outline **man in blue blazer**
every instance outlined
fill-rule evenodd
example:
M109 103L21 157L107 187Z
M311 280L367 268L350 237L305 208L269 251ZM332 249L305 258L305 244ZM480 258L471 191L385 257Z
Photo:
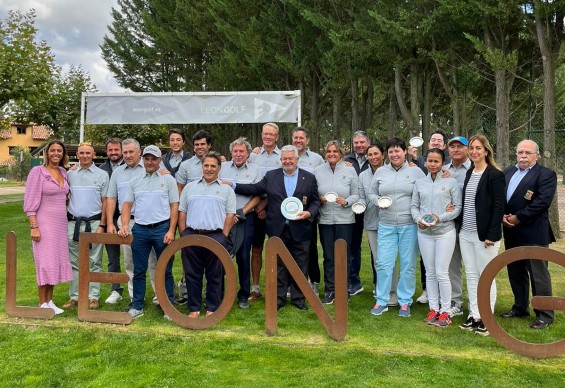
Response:
M262 180L254 184L238 184L234 187L236 194L253 196L266 194L269 200L266 210L266 231L269 237L276 236L281 238L305 276L308 277L308 261L309 245L312 234L311 222L318 216L320 204L316 179L314 175L298 167L298 151L294 145L286 145L281 150L281 156L282 168L275 169L266 173ZM277 269L277 304L278 310L285 305L289 278L289 272L279 258ZM295 197L303 203L303 210L292 220L285 218L281 210L281 204L287 197ZM291 303L300 310L306 310L305 299L295 282L291 280Z
M557 177L554 171L537 163L540 157L538 145L534 141L528 140L523 140L517 146L516 150L517 164L505 170L506 188L506 195L505 214L503 220L503 230L506 249L522 246L537 246L546 247L555 240L548 216L548 211L556 191ZM533 296L552 296L551 280L546 261L532 259L515 262L507 266L508 274L515 301L511 310L500 315L505 318L529 316L529 283L531 283ZM542 329L553 323L554 315L553 311L535 309L536 319L530 327L534 329Z

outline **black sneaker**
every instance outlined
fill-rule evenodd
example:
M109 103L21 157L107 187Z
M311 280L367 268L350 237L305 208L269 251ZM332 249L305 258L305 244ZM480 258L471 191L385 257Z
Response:
M243 298L238 301L238 305L239 309L241 309L246 310L250 308L249 302L248 302L247 298Z
M476 321L473 317L469 317L464 323L459 326L461 329L466 330L472 331L476 329L481 321Z
M334 292L326 292L325 295L324 300L323 298L322 303L327 305L332 304L333 304L335 297L335 296Z
M477 320L478 325L474 330L475 334L477 334L483 336L489 336L489 333L481 319L478 322Z

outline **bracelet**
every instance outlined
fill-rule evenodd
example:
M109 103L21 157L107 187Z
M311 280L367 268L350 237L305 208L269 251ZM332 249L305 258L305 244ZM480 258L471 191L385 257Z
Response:
M38 227L38 225L36 224L30 224L30 229L37 229Z
M108 226L104 224L99 224L99 227L105 228Z

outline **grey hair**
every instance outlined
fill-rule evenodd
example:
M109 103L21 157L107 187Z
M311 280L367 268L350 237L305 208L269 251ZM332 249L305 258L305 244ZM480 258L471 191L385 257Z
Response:
M281 148L281 159L282 157L282 153L285 152L293 152L296 158L300 157L299 156L297 148L293 145L286 145Z
M134 145L136 149L141 150L141 149L140 145L138 141L132 138L129 138L122 141L122 149L125 145L132 144Z
M267 122L269 123L264 124L262 128L263 131L265 128L266 127L270 127L274 128L277 135L279 134L279 128L277 124L271 122Z
M360 130L353 133L352 140L356 139L355 138L360 136L363 137L370 143L370 139L368 135L365 131Z
M516 147L516 151L518 150L518 146L522 143L527 141L533 143L535 148L535 153L539 155L540 152L538 144L534 141L529 139L525 139L525 140L520 141Z
M247 140L245 137L239 137L239 138L233 141L229 146L230 154L233 150L233 147L239 145L243 145L245 146L248 153L250 153L252 149L251 145Z

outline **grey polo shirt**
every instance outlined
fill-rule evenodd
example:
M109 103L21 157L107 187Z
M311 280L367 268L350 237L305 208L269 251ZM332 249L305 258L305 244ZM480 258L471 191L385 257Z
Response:
M175 168L181 163L184 156L185 151L183 150L182 149L178 156L176 156L173 154L169 160L170 166L173 168ZM165 162L161 161L160 166L160 168L167 168L164 163ZM164 154L163 157L165 156Z
M130 182L133 178L145 175L145 169L141 160L140 163L133 168L129 167L126 163L120 166L112 173L106 195L109 198L117 198L118 202L118 208L121 212L125 200L126 194ZM135 215L135 202L132 207L131 214Z
M358 177L354 168L347 166L342 161L337 163L333 171L329 164L325 163L316 168L314 173L318 186L319 195L322 196L329 192L335 192L338 196L346 199L348 206L344 207L336 203L327 202L320 207L320 215L319 224L323 225L342 224L351 224L355 223L355 215L350 206L359 200Z
M76 170L68 170L67 177L70 188L70 199L68 207L69 213L76 217L91 217L101 213L102 209L102 198L106 196L109 183L109 177L107 172L99 168L94 163L88 168L83 168L79 166Z
M359 191L360 201L366 205L366 209L363 216L365 230L377 231L379 222L379 208L373 201L369 201L369 197L368 197L372 180L374 175L370 165L369 168L361 172L359 176Z
M306 150L303 154L299 156L298 167L313 174L315 168L321 165L325 162L321 155L310 150Z
M189 183L183 190L180 197L179 211L187 213L186 227L203 230L210 230L223 229L225 220L227 214L234 214L236 210L236 198L233 190L229 185L221 184L218 179L208 184L203 178Z
M185 161L182 162L178 170L175 175L176 181L180 184L185 185L202 177L202 162L196 155Z
M170 204L179 202L179 197L177 185L175 180L170 174L162 175L157 171L151 174L145 173L146 174L133 178L129 183L125 197L125 202L133 202L136 207L135 222L141 225L145 225L157 223L165 220L170 219Z
M467 172L470 168L472 164L470 159L468 157L465 162L457 167L455 167L451 161L443 166L443 169L450 172L452 177L456 180L459 185L460 190L462 191L464 186L464 182L466 177Z
M277 145L274 150L269 154L262 146L259 154L253 153L250 154L248 161L258 165L261 170L261 178L269 171L282 167L281 159L281 154L280 150Z
M262 179L260 168L256 164L250 163L245 163L239 168L231 161L222 162L220 173L219 171L219 179L237 183L238 184L249 184L256 183ZM252 196L247 196L236 194L236 209L241 209L244 205L248 203Z

